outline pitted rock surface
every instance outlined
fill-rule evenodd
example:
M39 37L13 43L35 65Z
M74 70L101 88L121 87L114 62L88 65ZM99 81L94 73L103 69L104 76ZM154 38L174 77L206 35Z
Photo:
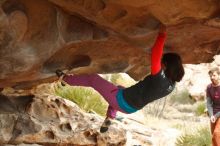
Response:
M93 113L88 113L81 109L73 102L62 98L53 94L53 86L41 85L31 91L32 95L14 96L17 95L8 92L7 96L0 94L0 145L7 146L27 146L24 144L36 146L68 146L66 145L75 146L116 146L139 145L151 146L154 142L153 141L152 134L154 130L149 128L145 125L124 117L122 122L113 119L108 131L104 133L100 133L100 128L105 118Z

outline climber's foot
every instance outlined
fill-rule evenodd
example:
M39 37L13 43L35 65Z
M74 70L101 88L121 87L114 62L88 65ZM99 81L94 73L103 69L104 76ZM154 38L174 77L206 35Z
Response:
M111 121L110 118L107 117L104 121L100 129L100 132L103 133L107 131L108 131L109 126L111 125Z
M60 77L66 74L62 71L63 70L57 69L56 72L55 72L58 77Z

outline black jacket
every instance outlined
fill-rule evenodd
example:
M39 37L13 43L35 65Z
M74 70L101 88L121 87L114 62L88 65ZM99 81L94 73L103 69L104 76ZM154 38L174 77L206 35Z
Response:
M163 70L161 70L155 75L149 75L144 78L145 79L132 86L127 88L123 89L123 96L125 101L132 107L139 109L143 108L148 103L163 97L167 95L172 92L175 86L175 83L174 83L166 77Z

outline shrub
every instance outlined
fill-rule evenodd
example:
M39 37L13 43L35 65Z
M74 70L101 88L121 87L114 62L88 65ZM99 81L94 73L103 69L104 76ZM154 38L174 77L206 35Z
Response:
M122 73L119 73L115 74L111 74L110 81L111 82L116 85L118 85L126 87L130 87L130 86L135 84L136 82L136 81L126 74Z
M198 115L199 116L204 114L205 112L206 106L205 101L199 101L195 103L196 108L195 106L196 109L195 110L196 115Z
M107 103L98 92L97 93L94 89L90 88L75 86L67 86L69 85L64 86L58 85L58 86L55 91L57 95L70 100L74 102L82 109L88 112L94 112L102 116L104 116L106 113L108 105Z
M193 132L188 133L184 133L184 134L177 138L176 142L176 146L211 146L211 136L210 129L208 127L204 126L199 128Z
M176 107L179 112L186 113L192 113L196 110L195 109L194 105L190 104L180 104L177 106Z
M169 102L172 104L176 103L178 104L182 103L180 104L191 104L195 101L194 100L190 98L189 93L187 89L184 89L180 91L174 90L173 93L168 96Z
M143 113L146 115L144 116L149 115L160 118L163 114L166 103L166 97L162 97L164 98L161 98L152 102L148 104L143 108Z

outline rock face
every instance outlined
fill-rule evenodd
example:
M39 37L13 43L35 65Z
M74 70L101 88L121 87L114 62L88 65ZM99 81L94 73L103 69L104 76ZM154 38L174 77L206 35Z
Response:
M70 101L48 93L41 90L46 86L41 86L40 88L35 90L33 96L12 96L13 94L5 96L1 94L0 97L0 146L27 146L22 144L22 143L35 146L102 146L126 146L137 145L152 146L154 142L152 133L155 131L138 122L132 119L128 120L127 118L123 119L123 123L118 121L114 120L106 133L100 133L99 129L104 119L96 114L92 113L87 113L79 108L77 105Z
M114 123L106 134L100 134L99 130L102 120L96 115L88 114L79 109L76 105L70 102L63 100L60 97L50 96L33 97L27 96L15 97L13 98L1 96L1 103L5 102L0 107L1 126L0 135L0 144L14 144L27 143L34 144L36 143L44 145L55 145L59 146L66 145L81 145L85 146L102 145L113 145L117 146L121 145L125 145L126 141L126 131L121 127L117 127Z
M159 23L164 23L168 29L168 37L165 46L165 52L173 51L178 53L182 56L184 63L198 63L211 61L213 56L219 53L220 34L219 11L220 6L218 0L185 0L183 3L178 0L137 0L135 1L129 0L54 0L0 0L0 7L0 88L10 86L17 88L29 88L39 83L51 81L55 79L54 72L57 69L67 69L74 73L102 73L125 72L136 79L140 79L149 72L151 47L155 39Z

